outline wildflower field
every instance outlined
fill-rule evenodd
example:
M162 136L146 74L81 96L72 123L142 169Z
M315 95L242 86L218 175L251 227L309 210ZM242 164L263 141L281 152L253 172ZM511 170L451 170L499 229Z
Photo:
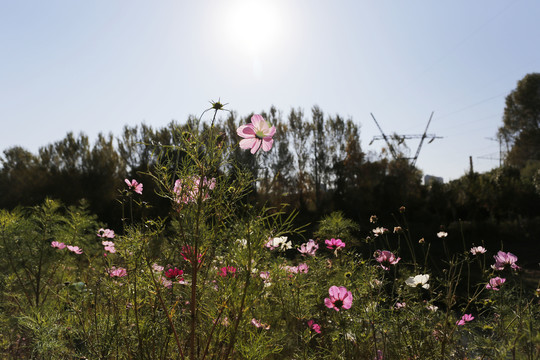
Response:
M0 355L7 359L410 359L540 359L539 282L524 281L519 255L506 248L488 248L479 240L462 238L461 251L450 253L445 230L413 239L407 220L407 207L395 208L394 223L380 223L375 213L370 220L372 228L364 231L340 212L330 213L309 232L294 221L297 214L286 206L270 207L246 201L255 181L247 171L228 159L233 148L226 144L213 122L222 104L213 104L214 119L202 128L177 134L180 145L157 147L160 161L150 172L160 196L169 200L170 212L167 218L146 218L146 204L140 198L145 186L136 179L127 179L117 194L121 207L122 228L111 229L97 221L83 201L79 206L65 207L52 199L30 209L0 210ZM237 129L238 146L256 157L272 150L274 129L261 115L253 115L251 122ZM432 253L432 244L437 242L444 251Z

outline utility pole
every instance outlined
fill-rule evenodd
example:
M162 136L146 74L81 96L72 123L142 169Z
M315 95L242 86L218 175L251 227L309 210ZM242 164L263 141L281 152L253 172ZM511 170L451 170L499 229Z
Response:
M405 159L411 160L410 164L414 167L418 157L421 149L425 139L428 138L430 139L428 143L432 142L436 139L442 138L441 136L437 136L433 134L427 134L427 131L431 122L434 112L432 112L427 124L427 125L423 134L403 135L397 135L395 136L399 141L400 144L406 140L411 139L421 139L417 149L414 157ZM387 135L383 131L379 124L372 113L370 113L381 134L380 136L374 136L370 143L370 145L377 140L384 139L388 147L390 152L395 160L399 158L393 146L390 142Z

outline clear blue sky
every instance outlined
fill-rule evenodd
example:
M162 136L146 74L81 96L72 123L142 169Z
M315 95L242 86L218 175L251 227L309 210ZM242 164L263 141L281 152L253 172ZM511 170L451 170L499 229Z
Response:
M463 175L469 167L469 156L473 156L475 171L485 171L497 165L497 161L478 158L487 155L497 157L499 148L497 142L485 138L494 137L501 123L505 97L527 73L540 72L540 0L417 1L246 0L182 1L178 0L134 1L2 0L0 4L0 150L19 144L34 153L41 146L62 139L68 131L85 133L93 140L99 132L119 134L125 124L147 124L159 128L172 120L184 121L189 114L199 114L219 97L241 116L275 106L286 114L292 107L305 109L306 114L316 104L326 113L351 117L360 126L363 151L380 151L382 141L368 145L372 137L380 134L369 114L374 114L386 133L422 134L431 111L435 112L429 132L444 137L424 146L416 165L426 173L441 176L447 181ZM410 141L413 154L418 142Z

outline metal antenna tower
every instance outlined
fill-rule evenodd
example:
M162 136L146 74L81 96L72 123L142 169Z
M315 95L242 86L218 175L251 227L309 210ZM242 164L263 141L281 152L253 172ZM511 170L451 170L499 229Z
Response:
M400 144L406 140L413 139L420 139L420 141L414 157L412 158L405 158L412 161L409 163L414 167L418 157L421 149L425 139L428 138L430 139L428 143L432 143L435 139L442 138L441 136L437 136L433 134L427 134L427 131L431 122L434 112L432 112L425 129L424 133L421 135L417 134L409 135L395 135L394 139L398 140ZM387 135L383 131L372 113L370 113L373 119L381 133L381 136L374 136L370 143L370 145L377 140L384 139L394 159L398 159L398 156L393 146L390 142Z

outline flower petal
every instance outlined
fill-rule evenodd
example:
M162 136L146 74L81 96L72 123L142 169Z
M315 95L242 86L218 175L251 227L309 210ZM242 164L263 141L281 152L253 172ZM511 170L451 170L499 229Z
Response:
M239 145L241 149L252 149L257 143L260 140L254 137L252 138L248 138L244 139L239 142Z
M272 126L271 128L264 132L265 136L267 137L271 137L275 134L276 130L275 126Z
M331 286L328 291L330 296L335 299L339 299L339 295L340 291L338 287L336 286Z
M264 152L269 151L272 147L273 143L273 139L264 138L262 142L262 148Z
M258 130L262 130L266 124L266 129L268 126L265 121L264 118L260 115L256 114L251 117L251 121L256 131Z
M333 308L334 306L334 305L331 299L329 298L325 298L324 300L325 306L327 306L329 308Z
M255 130L252 124L246 124L248 125L243 125L238 128L237 131L237 135L244 138L251 138L255 137Z
M258 138L255 138L255 143L252 147L250 152L252 153L250 154L254 154L260 149L262 140Z

